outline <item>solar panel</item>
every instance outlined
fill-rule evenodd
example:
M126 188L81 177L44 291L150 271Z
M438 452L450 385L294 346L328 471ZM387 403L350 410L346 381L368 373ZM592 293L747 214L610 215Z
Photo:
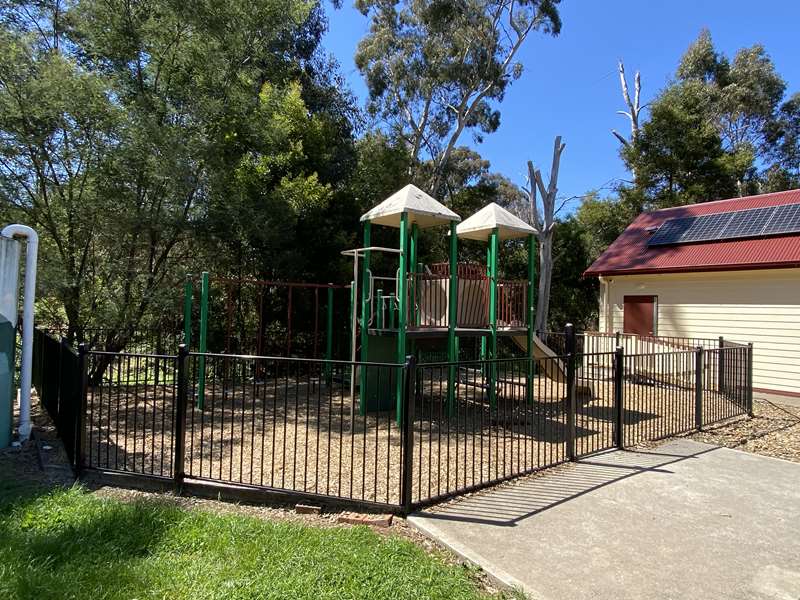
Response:
M765 225L769 222L774 212L774 207L768 207L766 208L748 210L731 213L732 217L731 221L723 233L723 239L732 239L749 237L762 235L764 230Z
M800 231L800 204L794 204L774 207L774 213L773 217L764 233L773 235L787 233L792 233Z
M713 239L719 239L732 218L733 213L720 213L722 214L705 215L697 219L695 222L681 238L679 243L685 243Z
M683 235L699 217L687 217L685 218L671 219L664 222L658 230L650 239L649 244L654 245L671 244L678 243Z
M651 237L648 242L650 246L739 239L775 235L784 235L788 233L800 233L800 204L786 205L712 214L693 217L684 217L666 220Z

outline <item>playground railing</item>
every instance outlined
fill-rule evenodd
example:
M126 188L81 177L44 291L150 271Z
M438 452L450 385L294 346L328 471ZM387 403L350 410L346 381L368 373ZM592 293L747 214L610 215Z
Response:
M189 352L182 346L177 354L112 353L79 347L78 351L38 331L33 380L44 406L59 422L59 432L72 447L75 469L130 482L156 482L185 491L242 499L272 497L286 502L305 500L402 512L601 451L663 438L752 412L752 346L732 346L628 355L621 345L612 352L570 353L541 357L418 363L412 356L403 364L367 363ZM93 381L89 374L104 362L103 376Z
M511 281L513 280L502 280L498 282L497 292L498 294L498 307L497 322L499 327L516 327L521 328L526 326L527 322L527 294L528 282L523 280Z

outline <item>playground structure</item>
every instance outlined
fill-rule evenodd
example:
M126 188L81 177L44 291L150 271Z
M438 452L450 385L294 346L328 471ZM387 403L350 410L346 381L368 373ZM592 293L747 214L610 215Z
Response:
M514 384L525 387L527 400L532 402L534 370L545 367L544 375L561 384L567 375L560 359L533 333L536 245L534 228L493 202L465 220L417 187L409 184L361 216L364 246L342 252L353 259L353 278L349 285L254 280L200 275L198 352L209 352L209 332L213 334L212 350L223 349L226 354L320 358L329 361L347 357L352 364L348 378L351 398L358 398L358 412L395 410L400 419L404 382L372 381L368 369L358 369L356 363L402 364L410 354L419 358L423 349L444 357L450 364L448 376L448 410L452 412L459 385L485 385L492 406L503 383L491 365L477 380L458 365L460 344L464 337L479 341L481 361L498 359L498 338L507 337L530 359L552 358L537 365L532 359L525 380ZM498 264L501 241L524 239L528 250L527 280L502 280ZM421 229L447 228L449 261L425 265L419 262ZM475 240L486 244L486 264L458 262L458 239ZM184 292L184 342L192 348L195 280L188 275ZM371 245L373 225L398 229L398 248ZM393 273L374 273L373 257L380 253L397 266ZM211 296L216 297L217 308L223 315L224 328L213 330L209 326ZM304 335L299 336L292 316L301 301L305 305ZM205 372L199 369L198 404L203 405ZM341 343L343 333L348 333L349 343ZM347 298L334 298L345 291ZM347 320L346 331L340 325Z
M363 224L363 247L345 253L354 257L354 272L361 265L360 286L356 277L354 294L360 297L360 312L353 306L353 322L360 325L360 357L353 342L351 361L401 363L409 353L414 355L421 346L444 345L449 365L447 411L453 411L458 388L471 378L460 376L458 362L460 338L479 337L482 360L498 359L498 337L509 336L529 358L554 357L553 353L534 335L533 326L536 245L534 228L493 202L461 223L459 216L418 188L408 185L360 217ZM528 250L528 279L521 281L500 279L498 260L501 240L526 239ZM394 396L397 415L401 413L403 393L401 380L396 382L394 393L369 379L363 370L360 379L360 412L391 409ZM426 266L419 263L419 230L432 227L449 227L449 261ZM476 240L488 244L486 265L458 262L458 239ZM370 264L372 252L398 253L399 263L394 277L374 275ZM372 225L399 229L399 250L371 246ZM494 407L499 383L495 365L490 365L477 384L489 389L489 402ZM566 380L564 370L556 360L550 360L546 375L562 382ZM528 402L533 400L534 363L531 359L524 383Z

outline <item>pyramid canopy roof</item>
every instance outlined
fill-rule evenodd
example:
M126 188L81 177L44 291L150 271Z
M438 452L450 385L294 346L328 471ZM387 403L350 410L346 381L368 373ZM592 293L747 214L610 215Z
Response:
M462 219L455 213L426 193L413 185L409 184L389 197L360 217L360 222L369 221L376 224L399 228L402 213L406 213L408 217L408 225L416 223L418 227L425 228L448 223L452 221L458 222Z
M497 228L500 240L519 238L536 233L535 229L507 210L495 203L490 203L458 225L457 234L459 238L486 241L494 229Z

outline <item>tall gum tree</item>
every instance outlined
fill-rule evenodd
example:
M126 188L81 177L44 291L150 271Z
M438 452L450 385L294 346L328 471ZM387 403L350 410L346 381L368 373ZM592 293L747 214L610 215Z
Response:
M471 131L476 142L499 127L500 113L497 107L511 82L522 76L523 66L517 59L519 50L533 31L557 35L562 27L556 0L404 0L357 0L356 7L371 19L370 32L359 42L355 62L365 78L369 92L368 111L408 147L412 158L411 179L437 193L453 152L465 131ZM432 163L423 180L419 164L425 161Z

